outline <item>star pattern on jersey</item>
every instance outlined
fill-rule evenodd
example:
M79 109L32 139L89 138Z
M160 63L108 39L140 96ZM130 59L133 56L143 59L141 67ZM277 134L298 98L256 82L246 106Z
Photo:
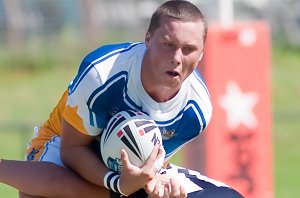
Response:
M242 92L239 86L236 82L231 81L226 84L225 92L226 92L224 95L220 97L219 101L218 101L220 106L225 110L227 117L227 124L229 128L233 130L237 128L238 126L243 125L251 129L255 128L257 125L257 119L254 112L253 111L254 106L256 105L258 101L258 97L257 93L253 92Z

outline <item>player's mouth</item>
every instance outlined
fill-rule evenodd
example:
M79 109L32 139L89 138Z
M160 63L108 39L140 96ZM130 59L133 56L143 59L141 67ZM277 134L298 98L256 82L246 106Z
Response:
M175 71L167 71L167 74L171 77L179 77L179 72Z

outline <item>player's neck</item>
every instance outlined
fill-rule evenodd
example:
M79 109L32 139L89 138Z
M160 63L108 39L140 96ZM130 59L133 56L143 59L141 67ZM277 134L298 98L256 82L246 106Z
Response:
M156 89L155 88L149 89L148 89L144 87L146 91L151 98L157 102L166 102L170 100L175 97L178 92L178 89L177 91L171 90L168 88L160 87Z

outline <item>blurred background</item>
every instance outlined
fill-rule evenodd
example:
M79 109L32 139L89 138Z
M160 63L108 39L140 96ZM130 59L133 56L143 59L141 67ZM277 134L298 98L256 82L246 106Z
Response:
M0 158L17 159L23 159L25 148L32 135L32 128L36 125L42 124L76 73L82 58L88 53L103 44L130 41L142 41L152 13L163 1L157 0L56 0L49 1L39 0L0 0L0 154ZM274 176L275 194L277 198L298 197L297 189L300 177L300 145L298 141L300 137L300 107L299 103L300 95L300 0L234 0L234 18L239 21L256 20L264 20L269 26L271 31L272 47L272 106L273 118ZM218 0L192 0L202 10L210 23L218 20ZM17 191L3 184L0 184L0 198L10 198L17 197Z

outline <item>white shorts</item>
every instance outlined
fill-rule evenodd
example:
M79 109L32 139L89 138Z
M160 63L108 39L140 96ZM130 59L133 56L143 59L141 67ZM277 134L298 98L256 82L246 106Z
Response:
M44 145L36 146L38 147L33 147L31 143L30 145L27 152L26 159L28 161L38 161L51 162L60 166L63 166L64 168L64 165L60 157L60 149L61 137L59 136L54 136L48 141L46 141Z

